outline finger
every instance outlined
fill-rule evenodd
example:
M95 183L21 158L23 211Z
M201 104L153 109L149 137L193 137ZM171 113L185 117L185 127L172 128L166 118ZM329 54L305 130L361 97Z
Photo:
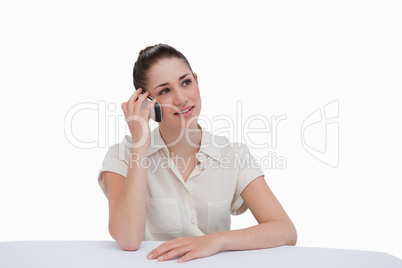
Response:
M148 91L146 92L140 96L136 102L135 103L133 112L136 114L141 114L142 108L144 102L147 98L149 96L149 92Z
M171 240L170 240L160 245L150 252L147 256L148 259L152 259L157 258L163 254L179 246L180 245L175 245L173 240L177 240L175 239Z
M142 87L137 90L133 92L135 93L133 93L128 101L128 110L131 114L133 111L134 103L135 103L138 97L143 91Z
M128 109L127 102L123 102L121 105L121 107L125 116L126 119L128 114L127 109Z
M149 118L150 116L151 111L155 104L157 100L155 99L154 99L149 103L147 104L144 110L142 115L146 117L144 118Z
M152 259L157 258L162 254L163 254L167 251L165 249L164 251L162 246L168 242L166 242L162 244L156 248L151 251L147 256L148 259Z
M176 257L178 257L182 256L188 252L189 252L189 249L185 247L178 247L180 248L176 248L164 254L158 258L158 261L164 261L172 259Z
M182 262L186 262L190 260L198 258L199 257L195 255L197 254L193 252L195 251L191 251L189 252L182 257L177 260L177 262L182 263Z

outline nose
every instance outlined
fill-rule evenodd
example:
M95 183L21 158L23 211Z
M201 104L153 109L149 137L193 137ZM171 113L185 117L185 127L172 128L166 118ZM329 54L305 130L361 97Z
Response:
M175 90L175 97L174 102L175 106L179 107L183 107L187 102L188 99L183 89L179 89Z

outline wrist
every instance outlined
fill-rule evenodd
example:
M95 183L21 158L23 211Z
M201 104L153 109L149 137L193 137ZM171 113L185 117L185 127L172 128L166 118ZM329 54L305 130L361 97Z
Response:
M137 168L147 168L148 166L148 162L147 151L145 150L132 149L130 154L129 167L132 168L136 167Z
M214 236L215 243L218 245L219 245L219 251L223 251L228 250L227 242L228 240L228 236L230 231L219 231L221 232L217 232L209 234L210 235Z

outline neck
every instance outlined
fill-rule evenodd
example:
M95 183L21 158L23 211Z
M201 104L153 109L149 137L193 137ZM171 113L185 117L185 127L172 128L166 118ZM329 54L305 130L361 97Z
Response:
M162 138L167 146L169 152L178 155L187 156L198 152L201 145L202 131L198 124L195 128L188 129L174 128L170 128L166 126L160 126L160 131Z

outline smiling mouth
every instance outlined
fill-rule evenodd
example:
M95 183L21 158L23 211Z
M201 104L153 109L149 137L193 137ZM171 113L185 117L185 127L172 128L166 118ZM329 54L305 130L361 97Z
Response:
M180 112L174 113L175 115L184 114L185 114L191 111L194 107L194 106L191 107L185 110Z

